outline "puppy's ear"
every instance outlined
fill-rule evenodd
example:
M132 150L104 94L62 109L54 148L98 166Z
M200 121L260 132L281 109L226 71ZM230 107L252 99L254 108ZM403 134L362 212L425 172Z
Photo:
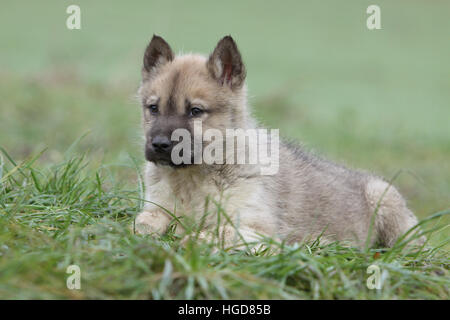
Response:
M145 51L143 62L142 75L144 80L149 79L157 68L162 65L174 59L174 55L172 50L166 41L162 38L154 34L151 40Z
M207 67L212 77L222 85L226 85L234 90L242 87L246 76L246 71L239 51L236 44L231 36L226 36L220 40L207 62Z

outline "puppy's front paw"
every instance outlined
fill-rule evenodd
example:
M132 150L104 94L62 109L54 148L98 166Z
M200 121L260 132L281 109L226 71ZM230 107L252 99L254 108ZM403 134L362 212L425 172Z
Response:
M170 222L170 218L166 214L156 211L157 212L149 211L146 211L139 213L135 220L135 224L134 226L136 234L153 234L151 233L161 234L165 232Z

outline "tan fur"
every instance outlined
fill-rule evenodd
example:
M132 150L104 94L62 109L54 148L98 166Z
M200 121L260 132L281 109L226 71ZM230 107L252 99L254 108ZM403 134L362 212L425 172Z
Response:
M418 222L406 206L404 200L396 190L381 179L365 172L351 170L307 153L299 147L283 143L280 147L280 166L278 174L271 176L260 176L258 165L192 165L180 168L163 165L148 161L145 170L146 200L156 203L147 203L142 213L138 215L135 226L138 233L164 233L172 219L161 207L173 212L178 217L189 217L197 222L206 211L214 209L211 203L219 203L246 241L254 241L260 235L271 236L291 242L313 239L322 234L324 242L338 240L347 241L355 245L362 245L367 239L372 216L376 212L372 243L378 241L387 246L392 246L397 238ZM250 115L247 103L245 83L245 69L232 37L225 37L209 58L199 55L174 56L165 42L160 38L148 47L145 57L152 57L150 61L144 62L143 79L139 92L144 108L144 129L148 144L152 139L151 133L155 126L166 126L180 124L192 130L192 121L184 116L187 100L199 103L209 111L201 116L203 129L216 128L223 131L227 128L256 128L257 124ZM228 246L240 240L235 229L224 224L221 229ZM211 214L206 218L203 238L207 238L208 231L216 229L217 215ZM156 98L160 106L160 115L154 117L147 112L146 105L153 103ZM210 198L210 206L205 209L205 198ZM158 52L167 55L158 59Z

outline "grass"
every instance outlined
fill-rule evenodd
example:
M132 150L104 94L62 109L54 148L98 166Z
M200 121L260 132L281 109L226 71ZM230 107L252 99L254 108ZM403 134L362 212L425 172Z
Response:
M180 239L171 232L161 237L137 236L132 231L132 221L141 204L139 188L128 189L114 179L104 167L92 173L86 169L87 163L84 157L69 157L64 161L45 170L35 168L36 156L18 165L2 150L9 164L3 164L0 189L0 298L29 299L33 298L50 299L282 299L447 299L450 292L448 252L445 248L448 239L442 243L421 248L405 247L406 241L401 241L391 249L362 249L346 247L338 243L320 245L320 239L291 246L266 239L267 245L279 249L275 255L268 250L232 252L193 240L188 241L185 247L180 244ZM73 263L81 267L81 290L69 290L66 286L66 268ZM382 272L382 290L369 290L366 286L368 265L377 264ZM431 237L447 226L440 219L450 211L444 211L428 219L422 226Z
M382 31L368 31L365 27L367 1L288 1L281 6L277 1L218 2L200 1L192 2L136 1L132 4L106 1L79 1L82 12L82 31L70 31L65 28L66 8L72 1L52 1L28 3L6 0L0 13L0 97L0 298L14 299L31 298L231 298L448 299L449 293L449 257L450 159L449 63L450 44L447 40L449 2L378 1L382 11ZM183 249L178 238L171 234L158 238L135 236L129 226L142 205L139 172L143 161L139 106L134 97L139 81L139 68L143 49L153 32L164 36L176 51L210 52L220 37L230 33L237 40L248 70L249 101L257 118L269 127L279 128L282 136L301 141L327 157L354 167L368 169L389 179L402 172L394 182L431 235L427 248L406 248L400 244L392 249L359 250L336 243L325 246L315 241L291 246L272 244L281 247L279 254L214 251L209 245L190 243ZM384 282L381 290L366 289L367 267L374 263L381 267ZM82 290L68 290L66 286L66 267L78 263L82 273Z

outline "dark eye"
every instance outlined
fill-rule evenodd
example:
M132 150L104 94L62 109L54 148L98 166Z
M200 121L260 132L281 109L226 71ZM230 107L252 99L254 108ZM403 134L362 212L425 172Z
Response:
M194 117L199 116L205 112L201 109L197 107L192 107L190 110L189 116L190 116Z
M148 108L149 109L151 114L157 114L158 112L158 106L155 104L151 104L153 105L149 105Z

